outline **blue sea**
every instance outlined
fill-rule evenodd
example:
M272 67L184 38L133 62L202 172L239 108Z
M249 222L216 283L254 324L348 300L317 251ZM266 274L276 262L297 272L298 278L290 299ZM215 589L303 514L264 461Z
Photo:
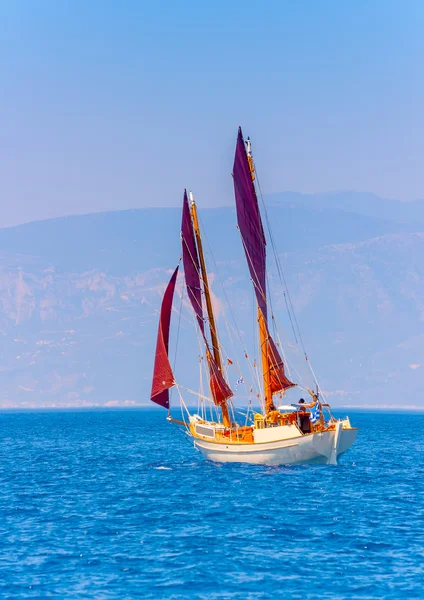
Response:
M243 465L221 465L205 462L193 448L189 439L174 425L167 423L165 410L0 413L0 598L151 599L208 599L335 598L424 598L424 414L350 413L352 423L360 428L357 443L341 458L339 466L266 467Z

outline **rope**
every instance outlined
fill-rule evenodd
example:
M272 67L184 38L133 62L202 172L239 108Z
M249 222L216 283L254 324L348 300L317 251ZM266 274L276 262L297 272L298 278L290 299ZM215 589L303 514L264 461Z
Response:
M201 218L199 216L198 219L203 231L203 237L206 242L206 244L209 254L212 259L213 263L225 300L227 306L229 310L233 323L234 330L239 340L248 363L249 368L252 379L258 379L258 385L260 390L259 379L257 376L257 372L251 362L245 346L232 309L220 275L220 272L210 245L209 240L205 232ZM223 317L234 353L240 376L244 375L243 374L234 345L234 343L230 329L230 324L227 319L224 310L223 312ZM219 342L220 348L223 352L228 357L221 342ZM245 387L247 392L247 385L243 377ZM252 384L249 389L250 394L250 388L254 387Z
M259 179L257 172L256 173L256 180L263 209L268 232L276 264L278 274L283 287L283 293L286 303L287 310L292 327L295 338L297 343L297 334L306 358L307 356L302 337L294 309L290 294L276 248L275 242L273 236L266 206L264 201Z
M256 180L262 205L264 211L267 228L269 235L278 273L283 289L283 295L286 302L286 306L289 317L296 342L297 344L299 339L301 347L303 351L306 362L308 363L317 386L318 386L314 373L309 362L305 347L298 322L284 274L277 251L267 211L262 192L258 175L256 174Z

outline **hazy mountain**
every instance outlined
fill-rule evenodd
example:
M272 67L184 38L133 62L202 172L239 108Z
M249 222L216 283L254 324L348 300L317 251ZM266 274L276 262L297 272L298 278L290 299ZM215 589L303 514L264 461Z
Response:
M1 267L0 272L0 405L5 406L26 406L147 403L148 397L159 302L170 270L177 264L180 253L179 226L181 212L175 209L148 209L88 215L44 221L0 230ZM424 405L420 392L424 379L424 352L422 348L424 307L424 212L421 203L403 204L370 196L368 206L363 195L273 196L268 201L268 215L308 354L325 390L336 404L392 404ZM253 330L254 325L252 292L232 209L200 210L214 292L225 309L225 296L232 305L241 337L249 355L254 356ZM177 364L179 378L192 382L198 370L189 311L182 321L179 345L185 359ZM270 284L274 292L274 310L281 324L289 354L294 340L281 287L274 268L269 244ZM221 310L219 324L229 354L240 352L231 346Z
M396 200L380 197L372 193L347 191L340 192L309 194L304 194L293 192L286 192L272 195L267 198L269 204L293 204L316 210L325 209L341 210L365 216L394 221L400 224L405 223L424 224L424 200L409 202L401 202Z

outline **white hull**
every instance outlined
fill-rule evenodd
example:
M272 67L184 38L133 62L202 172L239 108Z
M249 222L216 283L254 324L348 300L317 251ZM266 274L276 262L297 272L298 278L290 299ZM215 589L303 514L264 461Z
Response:
M336 430L314 433L271 442L244 444L230 444L218 443L197 438L194 438L194 445L203 455L206 459L217 462L231 462L270 465L323 464L337 464L337 458L347 450L355 442L357 435L357 429L352 428L346 429L340 429L340 431Z

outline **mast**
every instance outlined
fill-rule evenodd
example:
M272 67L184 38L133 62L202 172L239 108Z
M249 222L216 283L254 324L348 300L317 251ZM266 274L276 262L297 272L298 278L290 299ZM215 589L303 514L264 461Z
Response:
M266 241L254 182L255 178L255 168L251 150L251 143L250 138L244 141L242 131L239 127L233 171L233 178L235 194L238 227L240 232L249 270L257 301L263 385L265 408L267 414L273 407L273 394L283 392L294 385L285 375L284 364L276 345L269 331L266 282Z
M190 209L196 241L202 277L208 317L214 359L220 373L222 373L222 362L219 347L215 318L213 310L206 266L201 238L196 206L192 192L190 192ZM225 400L221 405L223 422L226 427L231 427L231 421Z
M269 355L268 332L266 322L263 313L258 305L258 317L261 353L261 360L264 391L265 413L269 412L273 403L273 395L271 381L271 374L269 366L270 364Z
M269 412L273 403L273 395L272 391L269 354L268 331L266 319L258 303L257 306L260 342L263 383L265 408L265 413ZM256 196L256 192L254 184L255 178L255 170L253 158L251 151L251 141L249 136L246 141L246 151L250 173L255 194ZM266 295L266 290L263 290L264 295Z

